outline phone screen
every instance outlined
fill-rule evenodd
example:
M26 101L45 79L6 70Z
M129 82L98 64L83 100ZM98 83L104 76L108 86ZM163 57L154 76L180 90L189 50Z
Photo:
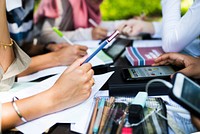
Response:
M128 68L128 71L132 79L133 78L147 77L151 77L164 76L168 76L174 73L175 71L169 66L163 66L153 67L149 66L151 67L140 67L132 68Z
M190 104L190 106L191 106L200 113L200 107L199 109L200 103L200 87L192 82L185 78L184 80L183 87L181 95L181 97L185 102Z

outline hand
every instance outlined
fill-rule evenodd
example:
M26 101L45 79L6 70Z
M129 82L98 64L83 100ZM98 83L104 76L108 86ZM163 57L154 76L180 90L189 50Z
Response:
M132 19L130 19L119 26L118 29L119 30L121 34L123 34L127 36L131 36L132 37L137 36L142 33L145 33L154 34L155 30L154 32L154 28L152 24L152 23L140 20Z
M200 78L200 67L199 69L200 59L198 58L197 58L187 55L176 53L168 53L164 54L160 56L156 59L155 60L153 66L164 65L168 65L170 64L181 67L185 67L184 69L177 71L182 73L189 77L198 78Z
M193 124L195 125L198 130L200 130L200 119L192 115L191 114L191 119Z
M87 55L87 52L86 52L88 48L86 46L76 45L65 45L67 46L63 47L59 50L54 52L55 55L54 56L59 63L59 65L68 65L72 64L75 60L84 56Z
M100 27L96 27L92 29L92 39L94 40L98 40L106 38L107 36L108 31L105 29Z
M69 46L69 44L63 43L61 44L49 44L46 46L46 50L47 49L52 52L57 51L63 48L64 47Z
M59 111L79 104L85 100L89 97L91 93L91 89L94 83L94 81L93 77L94 71L90 68L92 67L90 63L86 63L81 66L80 66L83 61L85 61L86 57L85 57L75 61L60 77L56 82L52 88L50 90L52 97L53 109L52 113L53 112Z

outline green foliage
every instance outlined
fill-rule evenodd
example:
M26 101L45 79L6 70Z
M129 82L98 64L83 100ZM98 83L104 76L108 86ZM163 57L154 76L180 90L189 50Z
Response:
M103 20L109 20L122 19L126 19L130 18L134 16L139 16L143 13L144 13L148 16L161 16L161 9L160 0L123 0L104 0L104 1L101 6L101 9Z
M111 20L122 19L126 19L131 18L135 16L139 16L143 13L147 14L146 15L146 16L153 17L161 17L162 15L161 8L162 10L161 3L160 5L161 0L104 0L102 4L101 3L101 8L102 16L103 20ZM193 0L182 0L181 3L181 13L183 14L187 11L189 6L192 4Z

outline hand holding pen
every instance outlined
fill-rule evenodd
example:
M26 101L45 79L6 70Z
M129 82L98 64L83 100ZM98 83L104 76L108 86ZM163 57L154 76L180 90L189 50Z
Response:
M100 51L108 44L111 42L118 36L119 32L120 31L115 31L109 38L102 42L98 48L83 62L83 64L88 62Z
M93 26L92 33L92 39L95 40L100 40L105 38L106 37L107 37L108 30L104 28L99 26L95 21L90 18L89 20L88 20L91 25Z

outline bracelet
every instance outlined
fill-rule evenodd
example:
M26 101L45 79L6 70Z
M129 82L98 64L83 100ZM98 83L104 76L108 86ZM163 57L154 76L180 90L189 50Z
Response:
M19 117L23 122L27 122L27 121L21 114L15 102L15 100L20 100L16 97L17 96L13 97L12 102L13 107L15 111Z
M12 38L10 38L10 44L7 44L0 41L0 45L2 45L6 50L6 47L12 47L13 43L14 42Z

